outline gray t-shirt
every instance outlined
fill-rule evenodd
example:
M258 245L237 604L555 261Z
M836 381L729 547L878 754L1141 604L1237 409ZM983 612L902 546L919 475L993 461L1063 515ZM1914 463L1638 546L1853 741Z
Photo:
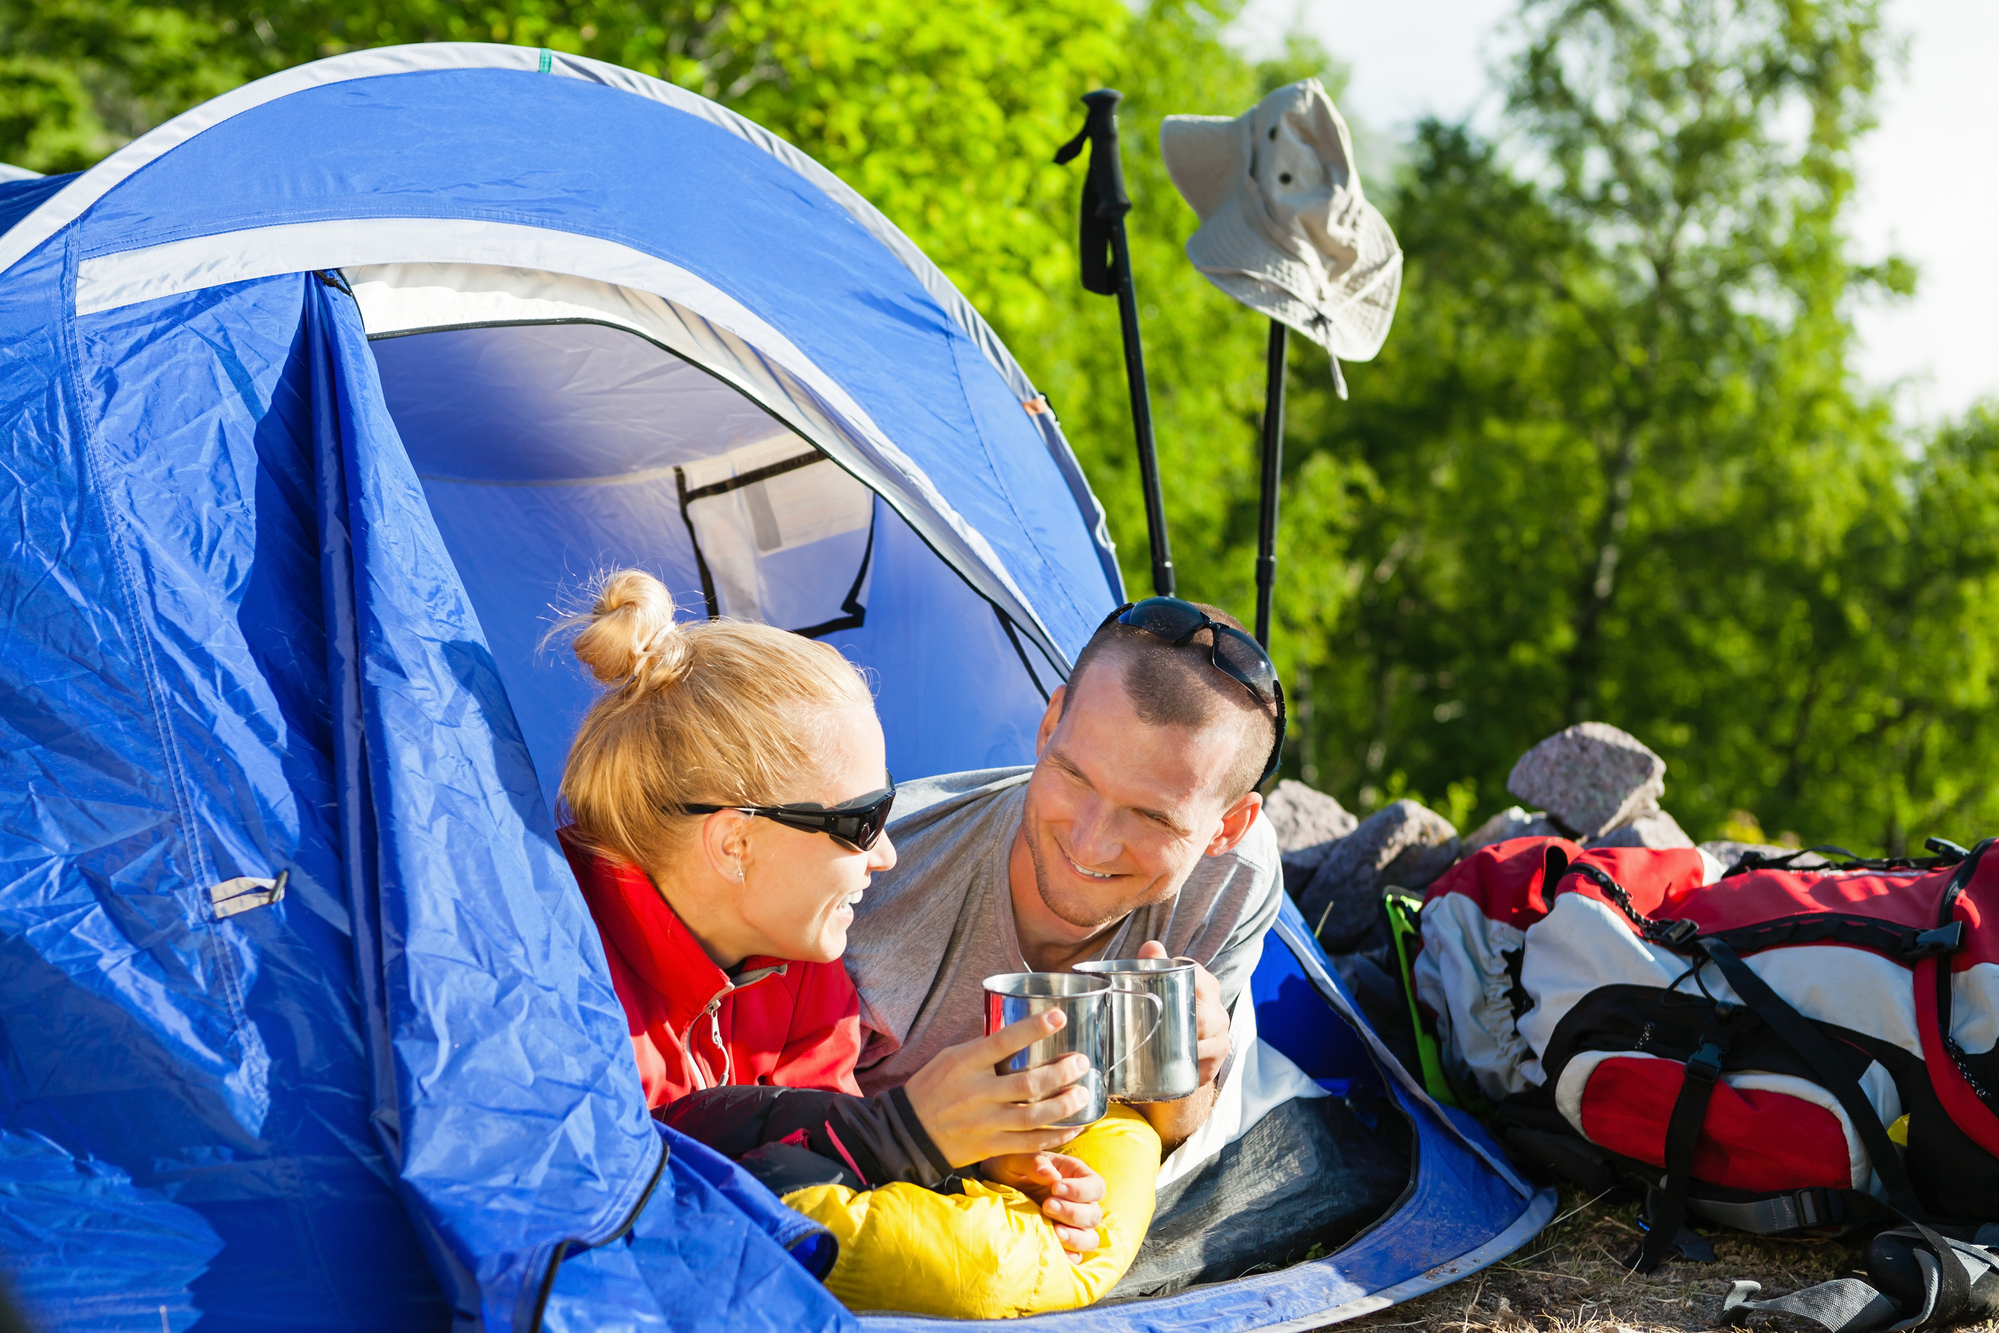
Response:
M861 997L865 1042L857 1077L866 1094L902 1084L942 1049L983 1035L983 978L1028 969L1019 946L1008 880L1009 851L1023 816L1029 767L948 774L901 785L889 831L899 857L895 869L873 877L850 931L845 963ZM1278 849L1268 821L1259 817L1233 852L1200 859L1175 898L1134 911L1108 936L1097 957L1130 957L1147 940L1157 939L1175 956L1194 957L1218 977L1225 1007L1233 1004L1260 958L1263 935L1279 913L1282 891Z

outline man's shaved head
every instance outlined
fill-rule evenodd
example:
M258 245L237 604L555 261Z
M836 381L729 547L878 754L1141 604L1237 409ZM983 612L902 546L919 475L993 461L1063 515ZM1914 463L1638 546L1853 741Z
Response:
M1065 714L1085 671L1118 669L1124 691L1141 720L1150 725L1200 731L1224 725L1235 734L1236 761L1228 768L1223 798L1231 803L1257 786L1275 739L1275 710L1259 704L1247 687L1214 667L1209 660L1213 633L1204 628L1182 647L1114 621L1098 631L1082 650L1071 673L1062 706ZM1212 621L1241 630L1242 624L1215 606L1193 603Z

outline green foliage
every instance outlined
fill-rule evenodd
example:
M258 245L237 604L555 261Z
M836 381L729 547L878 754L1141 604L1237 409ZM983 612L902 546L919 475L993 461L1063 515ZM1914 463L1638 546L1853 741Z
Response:
M1847 368L1853 300L1911 290L1914 272L1898 259L1861 269L1844 252L1851 144L1868 127L1878 64L1891 53L1872 0L1528 0L1500 145L1459 126L1427 124L1403 147L1398 180L1363 156L1372 195L1385 202L1408 256L1402 310L1380 358L1348 369L1353 401L1336 400L1324 353L1293 339L1276 654L1297 695L1292 770L1364 808L1415 794L1463 825L1507 803L1503 779L1520 750L1568 721L1596 717L1635 731L1669 759L1668 807L1699 837L1750 811L1768 830L1896 849L1933 831L1965 840L1999 822L1993 770L1996 631L1982 611L1999 587L1999 416L1988 410L1914 448ZM729 104L815 155L898 222L986 314L1057 408L1110 517L1132 589L1150 584L1114 302L1080 291L1074 238L1082 169L1051 164L1092 87L1121 88L1132 245L1180 589L1249 616L1265 321L1213 290L1180 253L1195 223L1158 160L1157 123L1169 111L1235 115L1273 86L1316 74L1338 95L1342 74L1308 41L1257 67L1221 41L1233 1L968 0L946 8L899 0L602 0L307 0L291 5L0 0L0 158L45 170L76 170L186 106L286 65L358 47L436 39L510 42L593 56L668 79Z
M1365 468L1376 487L1352 541L1361 589L1315 672L1315 764L1337 789L1384 792L1393 773L1431 790L1461 773L1483 778L1481 814L1506 803L1498 780L1524 745L1569 722L1598 717L1639 734L1669 759L1669 806L1698 837L1717 834L1735 809L1757 812L1769 828L1895 849L1932 831L1966 839L1999 818L1999 794L1971 739L1988 704L1993 629L1972 610L1987 567L1965 545L1961 514L1981 494L1960 457L1990 445L1986 418L1911 458L1882 406L1852 382L1846 311L1859 288L1908 288L1907 265L1855 270L1840 228L1854 138L1868 127L1880 32L1866 0L1533 0L1509 101L1514 162L1459 126L1423 126L1394 211L1409 268L1397 327L1380 362L1354 371L1355 402L1298 405L1296 453L1307 462L1325 453Z

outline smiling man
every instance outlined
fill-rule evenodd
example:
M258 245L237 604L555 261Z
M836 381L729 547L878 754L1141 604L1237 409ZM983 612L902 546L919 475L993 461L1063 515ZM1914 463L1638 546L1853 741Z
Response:
M857 1077L868 1093L903 1083L942 1052L983 1034L983 978L1007 972L1064 970L1095 957L1182 956L1197 960L1201 1088L1186 1100L1141 1106L1170 1148L1205 1121L1229 1057L1228 1011L1247 983L1282 898L1278 850L1255 791L1281 744L1281 698L1269 660L1234 620L1212 607L1154 597L1109 618L1082 651L1067 686L1055 693L1040 726L1034 767L962 773L904 784L890 830L901 860L893 870L876 876L850 932L846 964L861 994L867 1038Z

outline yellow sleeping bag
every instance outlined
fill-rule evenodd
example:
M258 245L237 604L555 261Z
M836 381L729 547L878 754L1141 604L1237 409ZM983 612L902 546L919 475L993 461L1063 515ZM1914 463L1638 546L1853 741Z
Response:
M1084 1307L1106 1292L1129 1268L1153 1218L1161 1142L1149 1123L1128 1107L1114 1104L1108 1114L1061 1150L1088 1163L1106 1182L1099 1249L1079 1263L1070 1261L1037 1204L1015 1189L978 1181L965 1181L963 1195L947 1195L902 1182L861 1193L840 1185L815 1185L784 1196L786 1205L827 1227L839 1242L839 1255L825 1285L850 1310L891 1311L959 1318L1010 1317Z

